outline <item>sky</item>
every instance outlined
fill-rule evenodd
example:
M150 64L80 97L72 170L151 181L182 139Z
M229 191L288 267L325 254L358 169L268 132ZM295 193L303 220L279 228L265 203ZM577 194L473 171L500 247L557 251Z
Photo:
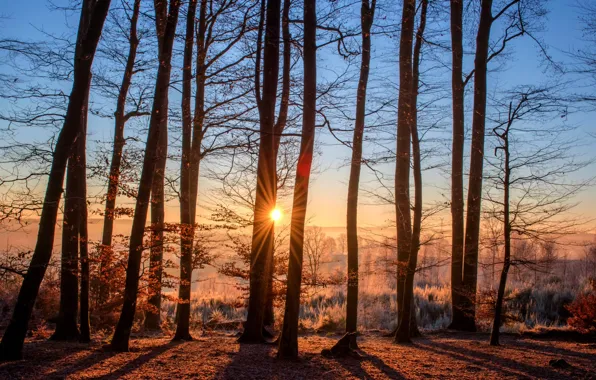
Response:
M345 225L347 186L349 171L347 164L351 151L335 141L328 133L318 130L319 152L316 163L319 170L311 183L308 209L309 223L328 227ZM25 0L21 1L4 1L0 3L0 36L5 37L16 37L34 40L43 37L44 32L68 35L76 28L77 15L66 16L62 11L49 11L49 2L45 0ZM549 45L549 52L555 61L569 62L568 51L583 47L582 36L578 19L578 9L572 6L572 0L551 0L547 6L550 12L544 24L544 31L538 36ZM540 84L547 75L534 42L527 38L515 41L510 47L510 55L501 64L500 71L489 73L489 88L494 90L522 84ZM373 60L371 76L375 82L378 90L385 80L389 83L395 83L398 73L397 60L386 59L389 55L398 53L396 40L373 36ZM359 214L359 223L362 228L384 225L393 217L394 207L374 205L374 200L361 195ZM441 201L448 192L445 168L424 172L425 201ZM569 122L578 126L577 137L595 129L596 114L587 112L580 112L570 116ZM112 120L91 118L89 128L95 139L110 140L112 133ZM582 203L582 212L596 217L596 197L590 196L591 191L581 194L578 198ZM326 76L325 72L340 64L327 52L323 52L319 62L319 75ZM371 189L374 185L373 177L369 170L364 169L361 187ZM167 209L167 218L173 221L178 219L177 202L171 202ZM290 202L286 201L279 206L285 211L285 219L289 222ZM391 177L393 164L381 166L381 170ZM24 139L35 138L38 131L29 131L21 135ZM593 164L577 176L583 176L596 172ZM593 153L591 149L583 147L578 149L579 154L588 156ZM203 191L211 186L203 179L200 186ZM437 69L438 75L447 80L447 72ZM467 68L471 65L474 57L466 57ZM55 0L55 4L66 4L66 0ZM395 89L387 85L387 91L395 93ZM374 57L384 57L376 62ZM6 103L0 102L0 106L5 107ZM373 148L365 147L368 152ZM443 154L448 155L448 148ZM443 144L448 147L450 142Z

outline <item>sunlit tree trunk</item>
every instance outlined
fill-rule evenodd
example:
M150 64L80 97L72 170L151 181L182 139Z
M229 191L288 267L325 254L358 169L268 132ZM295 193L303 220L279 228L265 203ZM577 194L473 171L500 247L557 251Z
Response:
M289 13L291 4L290 0L284 0L282 16L282 28L283 52L282 79L282 87L279 112L277 121L274 127L274 151L277 160L282 135L286 125L288 112L290 89L291 53L291 38L289 26ZM273 282L275 267L275 260L271 259L269 267L268 284L268 293L264 321L264 326L270 326L274 324L274 301ZM275 239L275 230L271 229L272 239ZM277 163L275 172L277 173ZM276 182L276 191L277 189L277 180Z
M493 21L492 14L492 0L482 0L480 19L476 42L474 85L474 98L472 128L472 137L468 193L465 242L463 272L462 305L464 313L460 329L471 331L476 331L475 322L477 279L477 274L479 243L483 171L487 88L487 66L491 26Z
M275 206L276 187L274 127L277 85L279 68L279 39L281 0L267 0L266 13L266 24L264 48L263 96L257 96L260 119L260 142L257 169L257 181L251 251L250 284L248 312L244 331L238 341L248 343L258 343L263 342L263 326L268 288L268 279L273 250L273 235L271 231L275 226L269 215Z
M110 346L117 351L127 351L129 339L135 313L139 281L139 273L143 248L143 238L156 162L159 158L157 153L160 135L160 130L165 124L164 120L167 116L167 112L162 112L166 98L170 80L172 52L180 4L180 0L171 0L163 40L163 45L159 52L159 65L156 82L154 100L139 187L130 239L130 247L122 311Z
M74 62L73 84L64 124L57 139L40 219L38 237L30 265L22 283L12 317L0 344L0 360L17 360L21 358L23 345L34 304L47 267L51 257L54 240L55 227L67 162L77 138L83 133L81 126L81 111L84 107L86 96L90 85L91 69L93 60L110 4L109 0L87 0L82 3L81 20L82 25L88 25L87 29L79 27L79 33L84 37L79 37ZM89 15L88 22L83 22L83 15Z
M290 237L290 250L287 283L286 301L283 325L279 341L278 358L296 358L298 354L298 327L304 243L304 234L309 182L313 157L316 114L316 85L317 81L316 72L316 30L317 26L316 9L316 0L305 0L304 7L304 84L303 121L300 152L297 166L292 213Z

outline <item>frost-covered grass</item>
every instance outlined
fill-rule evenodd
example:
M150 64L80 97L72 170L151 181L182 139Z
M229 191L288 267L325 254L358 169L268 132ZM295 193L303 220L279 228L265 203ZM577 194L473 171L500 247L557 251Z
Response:
M548 328L565 328L569 313L565 306L571 302L584 286L573 288L566 286L561 282L551 280L537 286L518 284L507 289L505 309L508 317L502 331L517 332ZM345 329L346 294L343 286L331 286L315 290L303 300L300 311L300 325L302 329L330 332L341 331ZM381 330L391 330L396 324L396 291L384 280L369 279L365 286L361 286L359 296L358 322L360 331ZM223 293L217 292L194 294L191 303L191 313L193 324L200 326L212 321L222 322L239 321L245 318L246 311L240 291L227 291ZM449 285L426 285L418 284L414 289L415 308L418 327L424 331L433 331L447 328L451 319L451 295ZM166 301L162 311L164 319L173 322L175 317L175 304L171 301ZM488 313L478 324L485 328L489 328L492 316ZM276 309L276 324L281 325L283 309ZM491 300L487 299L489 303L487 308L492 311Z

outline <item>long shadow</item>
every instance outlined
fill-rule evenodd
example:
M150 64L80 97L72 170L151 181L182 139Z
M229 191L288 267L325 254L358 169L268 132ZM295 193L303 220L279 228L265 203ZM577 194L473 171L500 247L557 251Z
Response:
M161 355L171 349L183 343L178 341L173 341L161 346L157 346L151 349L146 353L139 356L133 360L129 362L117 370L105 375L95 378L98 379L108 379L119 378L142 366L150 361L155 358Z
M589 353L574 351L565 348L549 346L530 344L532 343L523 340L523 337L519 344L523 346L529 345L533 351L538 351L546 354L555 355L562 355L580 358L581 359L593 360L596 356L596 350L594 350L594 353Z
M432 345L424 345L425 350L431 351L441 355L448 355L460 361L474 364L480 367L488 368L496 371L504 375L519 377L521 372L529 376L534 376L538 375L550 377L558 377L562 375L555 370L547 366L534 366L499 356L472 350L462 347L455 347L445 343L433 342Z
M263 368L264 362L271 361L267 367L275 366L275 359L270 357L271 351L276 349L277 346L273 344L253 344L239 343L239 348L238 352L227 352L228 357L231 357L231 361L225 365L225 367L219 370L215 378L234 379L241 377L245 378L249 373L250 368L247 368L247 363L253 363L253 367L259 367ZM259 378L267 378L266 375L259 374Z
M99 363L104 360L109 358L115 355L117 353L109 351L105 351L101 348L94 348L84 357L79 359L74 363L60 369L61 370L47 375L60 378L79 372L81 372Z
M399 372L385 363L382 359L377 356L369 354L361 350L364 356L362 359L348 358L338 358L336 360L340 365L354 376L358 378L372 378L372 375L367 372L365 368L361 367L363 362L369 362L391 379L405 379L405 377Z

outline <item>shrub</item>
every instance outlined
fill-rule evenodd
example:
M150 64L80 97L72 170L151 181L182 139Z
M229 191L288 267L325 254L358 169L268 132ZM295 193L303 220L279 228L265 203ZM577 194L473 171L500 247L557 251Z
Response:
M570 326L581 332L586 333L592 331L596 331L596 291L591 292L579 295L572 303L566 306L572 316L567 321Z

